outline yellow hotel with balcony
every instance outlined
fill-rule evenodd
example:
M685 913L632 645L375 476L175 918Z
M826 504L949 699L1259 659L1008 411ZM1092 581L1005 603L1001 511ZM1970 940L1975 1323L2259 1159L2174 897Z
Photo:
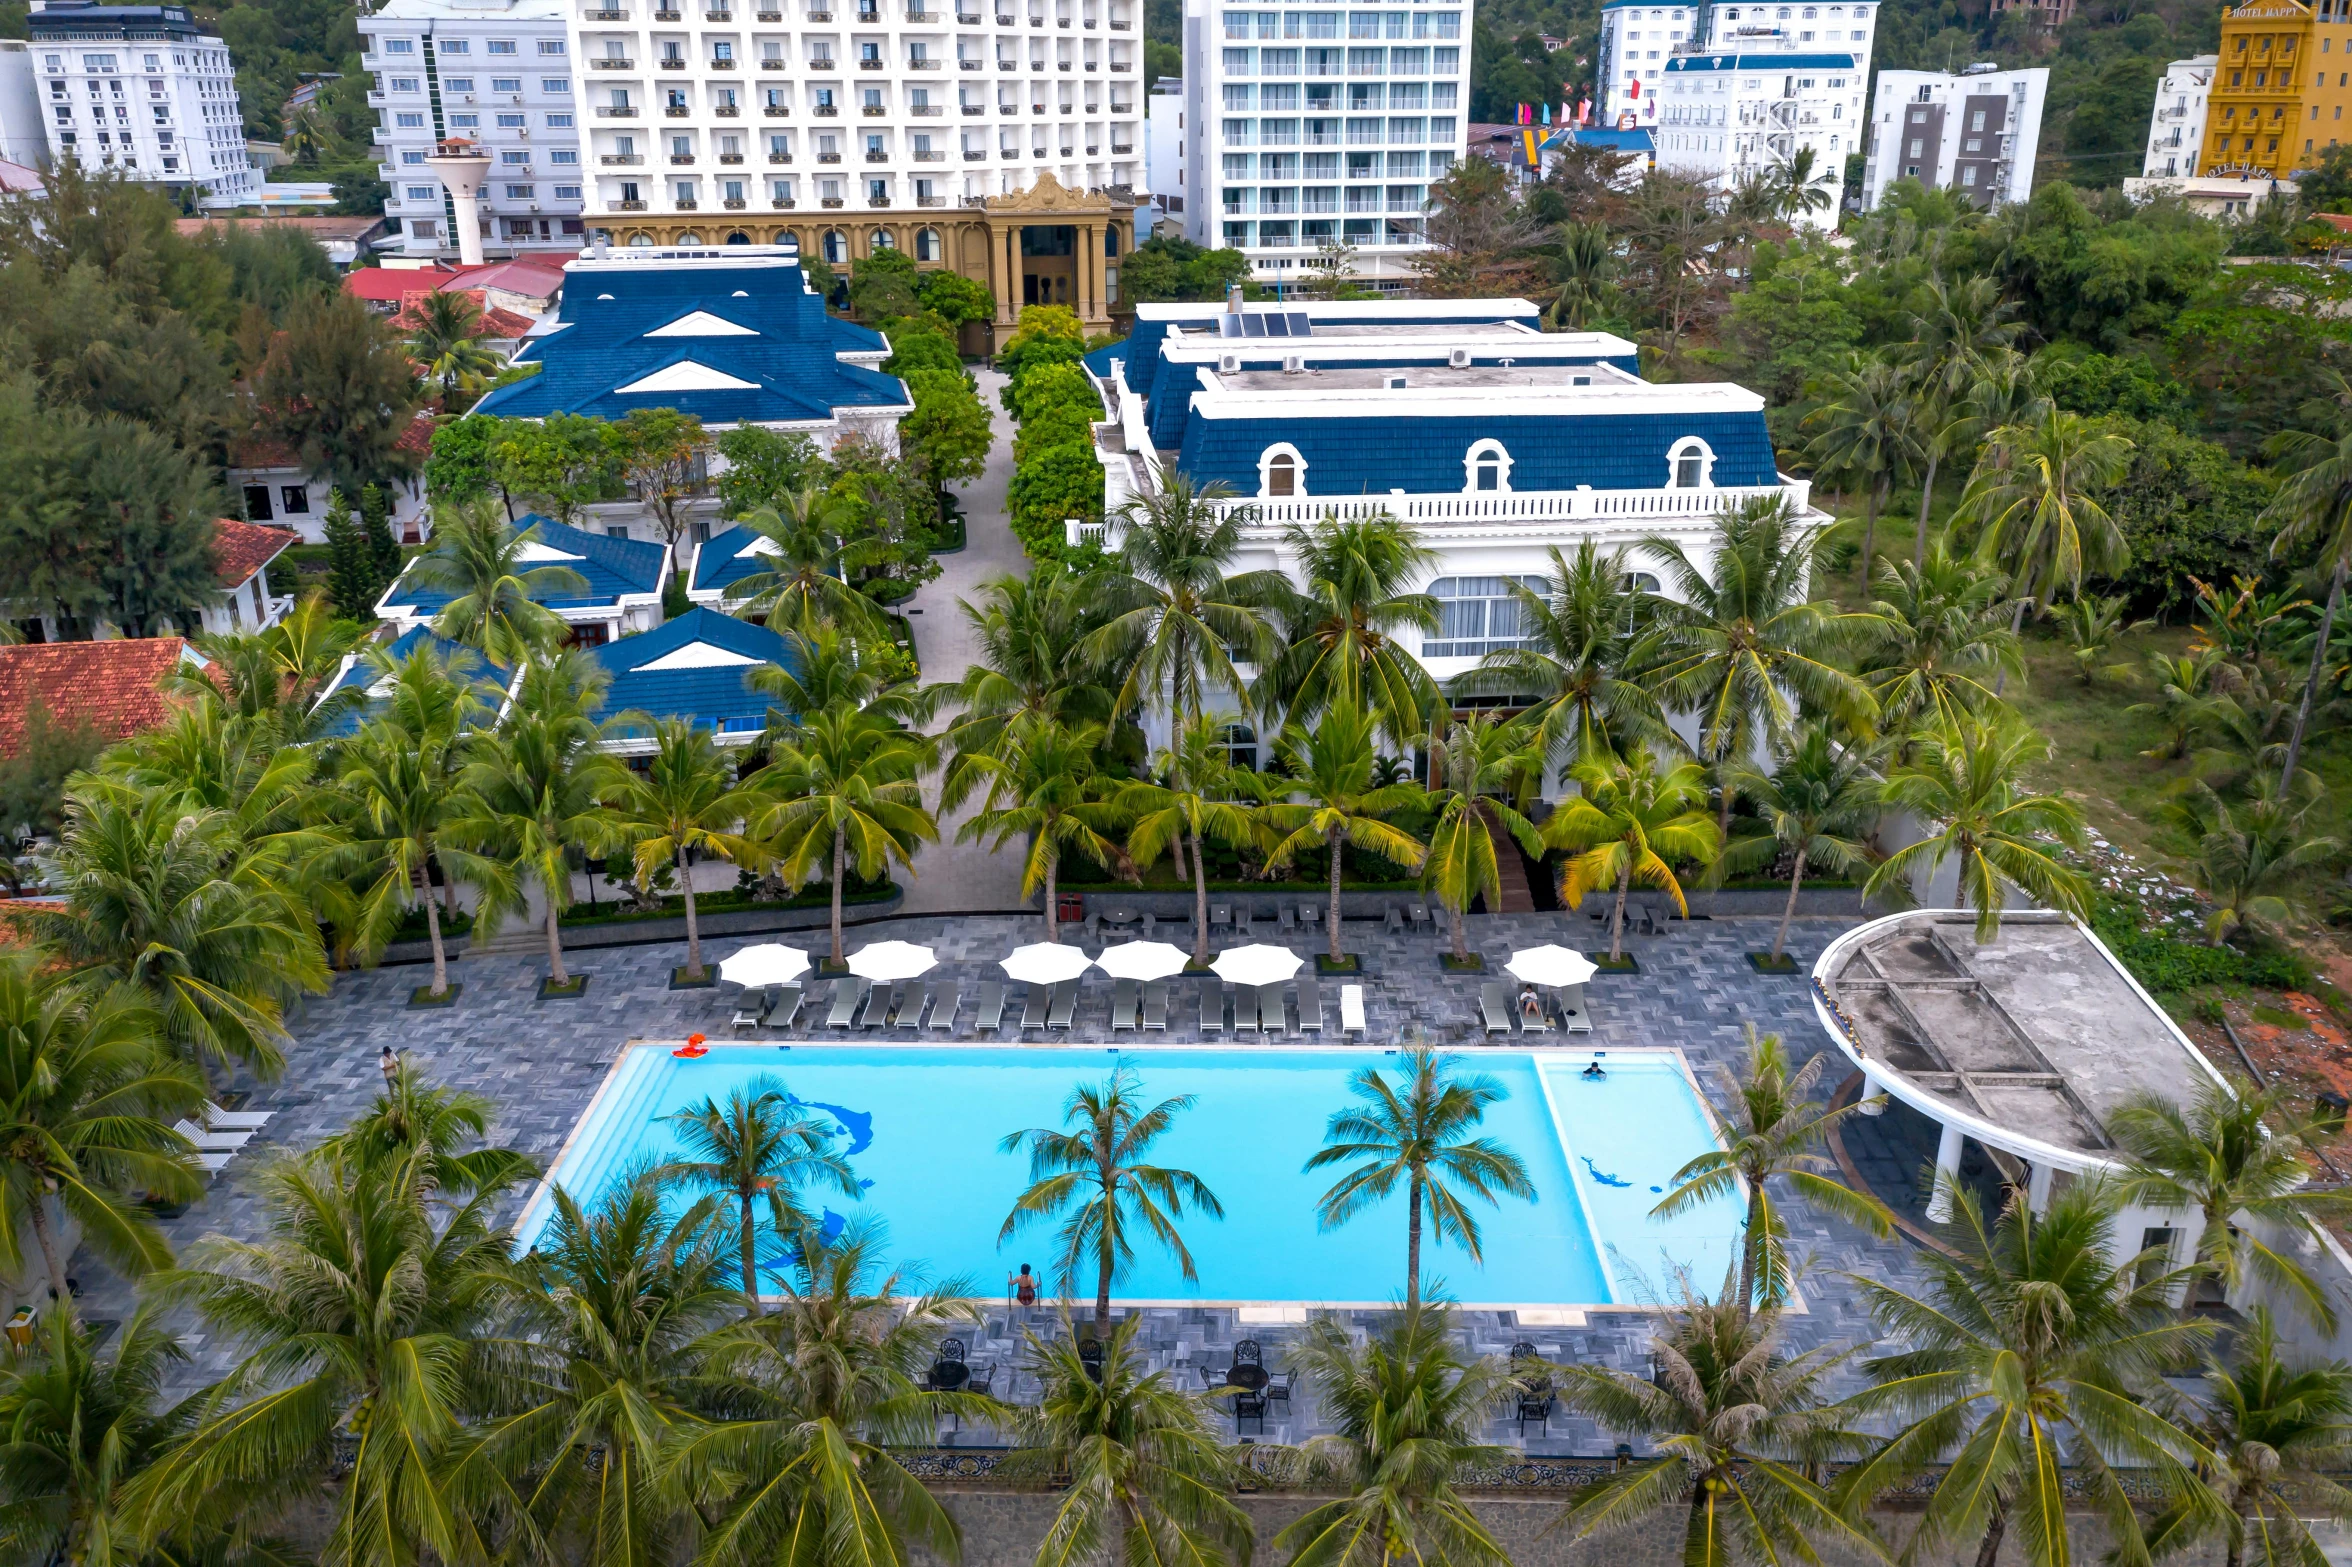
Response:
M2326 150L2352 135L2344 114L2352 99L2352 0L2253 0L2223 10L2220 56L2210 97L2206 173L2272 180L2316 163Z

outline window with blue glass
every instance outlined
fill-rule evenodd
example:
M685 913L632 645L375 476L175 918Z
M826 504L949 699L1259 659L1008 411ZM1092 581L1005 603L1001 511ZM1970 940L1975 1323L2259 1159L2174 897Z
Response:
M1515 583L1540 593L1544 585L1542 577L1444 577L1431 582L1426 591L1437 603L1440 624L1422 645L1422 657L1474 657L1529 645L1529 622L1523 606L1511 593Z

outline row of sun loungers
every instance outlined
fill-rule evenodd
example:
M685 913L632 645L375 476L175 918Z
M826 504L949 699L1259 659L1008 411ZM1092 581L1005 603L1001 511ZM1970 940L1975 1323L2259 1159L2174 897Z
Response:
M229 1112L208 1100L204 1104L205 1123L201 1125L184 1118L177 1122L174 1129L195 1147L197 1160L208 1175L217 1175L244 1146L252 1140L271 1118L273 1112Z
M1481 988L1480 1009L1486 1033L1491 1036L1512 1034L1515 1021L1520 1033L1547 1034L1558 1028L1570 1033L1591 1032L1591 1023L1582 985L1560 986L1548 1002L1539 992L1533 1015L1514 996L1510 986L1501 982L1487 982Z
M878 984L848 977L835 983L820 1024L830 1030L894 1029L954 1034L963 1007L965 988L952 982ZM1325 1005L1318 981L1304 976L1294 986L1230 987L1208 982L1199 987L1199 1019L1204 1034L1234 1033L1269 1035L1324 1034ZM1009 1011L1012 1032L1068 1030L1074 1025L1081 992L1077 980L1048 986L1013 986L990 980L977 986L973 1024L975 1033L1006 1033ZM1174 1001L1170 982L1117 980L1110 990L1110 1027L1115 1031L1165 1031ZM770 1003L738 1009L732 1020L735 1029L790 1029L799 1021L805 1002L803 986L781 986ZM1340 1033L1361 1035L1368 1031L1362 986L1340 986Z

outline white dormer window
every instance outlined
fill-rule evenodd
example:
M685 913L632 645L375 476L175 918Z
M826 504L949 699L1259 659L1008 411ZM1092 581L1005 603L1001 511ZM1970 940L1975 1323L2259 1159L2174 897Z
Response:
M1506 493L1510 491L1511 456L1499 441L1489 439L1476 442L1465 455L1465 493Z
M1716 456L1705 442L1694 436L1676 443L1670 454L1669 486L1676 488L1708 488L1713 486L1712 467Z
M1302 455L1287 442L1266 448L1260 459L1260 497L1265 498L1282 498L1306 495L1305 473L1307 465Z

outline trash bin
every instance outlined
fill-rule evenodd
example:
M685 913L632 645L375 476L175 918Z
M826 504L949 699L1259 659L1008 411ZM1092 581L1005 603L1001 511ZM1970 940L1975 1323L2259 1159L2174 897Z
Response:
M2352 1112L2352 1099L2343 1094L2332 1091L2321 1091L2315 1098L2314 1119L2320 1129L2331 1134L2340 1132L2345 1128L2348 1112Z
M1055 918L1057 924L1080 924L1085 920L1084 895L1066 892L1058 894Z

